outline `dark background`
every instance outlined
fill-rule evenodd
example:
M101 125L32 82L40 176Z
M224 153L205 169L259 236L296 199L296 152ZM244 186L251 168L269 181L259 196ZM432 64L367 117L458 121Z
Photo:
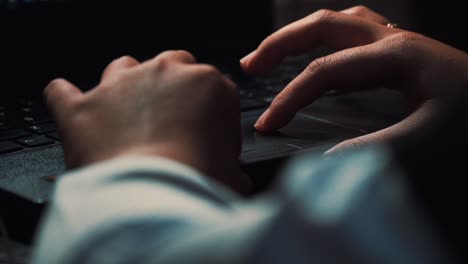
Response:
M2 70L0 84L3 88L2 93L22 93L26 90L41 91L45 84L52 79L59 76L67 78L86 88L96 83L102 70L108 62L122 55L131 55L140 60L148 59L164 49L187 49L195 54L199 60L216 63L228 59L236 61L255 47L266 35L258 33L271 30L270 17L261 16L261 11L269 5L269 0L205 1L133 1L130 6L127 1L93 0L56 0L54 1L33 1L29 4L6 7L7 1L0 1L0 65ZM397 23L403 28L417 31L465 50L468 46L462 5L463 1L383 0L378 1L334 0L275 0L276 28L305 16L321 8L339 10L356 5L363 4L387 16L393 23ZM243 1L248 8L239 8Z
M278 27L305 16L310 13L321 8L325 8L335 10L340 10L357 5L364 5L384 15L393 23L397 23L401 28L419 32L455 46L466 51L468 48L468 44L466 30L468 24L466 18L465 1L455 0L446 0L442 1L428 0L326 0L275 0L276 4L276 23Z
M199 61L216 63L220 61L239 59L253 49L266 35L272 28L271 15L265 16L263 10L271 5L269 0L255 0L253 4L246 0L228 1L130 1L91 0L71 1L63 1L35 2L1 9L0 18L2 42L0 52L2 59L0 63L8 72L0 82L18 87L8 92L31 90L41 90L48 81L59 76L67 78L84 86L92 85L97 81L102 70L110 61L123 55L131 55L140 60L146 60L167 49L186 49L193 53ZM241 6L250 6L242 10Z
M251 4L249 11L237 9L230 5L231 1L206 2L202 1L173 1L169 3L163 2L166 9L159 9L152 5L161 5L161 1L155 0L141 3L149 6L144 13L136 12L120 1L113 1L114 7L110 9L95 1L70 1L75 7L66 2L57 9L51 8L45 4L40 4L21 9L9 10L2 8L0 12L0 99L13 92L21 93L30 89L41 92L46 82L55 77L62 76L77 82L84 81L83 76L92 76L91 81L95 81L103 68L109 61L119 56L127 54L143 59L151 57L159 51L168 48L183 48L190 43L192 51L202 60L218 60L227 55L236 58L246 54L260 42L264 36L257 33L270 26L266 17L260 19L252 16L269 1L259 0L244 1ZM275 10L276 28L321 8L338 10L360 4L366 5L387 16L392 22L397 23L403 28L423 33L466 51L468 47L466 32L467 24L462 6L465 1L381 0L354 1L336 0L276 0ZM17 245L15 250L21 264L27 255L28 248ZM206 15L192 12L194 4L206 6ZM224 36L224 41L209 42L209 34L216 34ZM180 19L192 21L191 27L173 25ZM141 24L144 26L128 28L128 21ZM160 25L155 32L147 26L153 23ZM4 249L0 247L0 264L5 258ZM243 50L238 48L239 41L248 43ZM81 65L90 65L90 60L95 67L82 69ZM93 10L84 7L86 3L94 5ZM219 21L215 24L210 17L217 17ZM91 21L99 21L103 22L100 27ZM103 19L100 12L105 12L107 18ZM0 0L0 4L3 8L6 0ZM42 9L42 14L36 13L37 9ZM124 35L121 29L128 29ZM206 58L200 54L208 54ZM177 9L177 15L172 11Z

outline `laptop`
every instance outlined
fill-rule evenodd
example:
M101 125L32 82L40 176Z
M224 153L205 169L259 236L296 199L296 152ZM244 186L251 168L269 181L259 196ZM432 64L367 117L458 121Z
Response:
M56 0L46 1L33 0L29 1L0 1L1 48L0 55L3 72L0 78L0 201L1 215L16 226L23 226L22 233L29 233L42 209L49 199L55 177L65 171L60 137L54 123L42 101L42 92L47 83L55 77L65 77L84 90L90 89L97 84L102 71L110 61L123 55L131 55L142 61L149 58L166 49L184 49L193 53L199 62L213 63L240 86L243 144L240 160L246 170L262 164L261 169L268 168L264 164L304 152L322 152L340 141L380 129L403 117L403 113L391 110L400 103L399 98L392 95L392 100L380 100L381 93L368 92L358 95L326 96L300 112L290 124L276 132L267 134L256 133L253 124L278 92L301 71L316 54L310 54L300 57L289 58L270 75L257 78L243 74L239 66L239 59L256 48L261 41L273 31L273 0L199 1L128 1ZM381 106L388 111L381 113L376 110L376 104Z

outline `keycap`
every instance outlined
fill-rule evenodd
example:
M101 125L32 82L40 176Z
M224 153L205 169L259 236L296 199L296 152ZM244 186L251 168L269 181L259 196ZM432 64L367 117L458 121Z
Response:
M60 135L56 132L52 133L47 134L48 137L55 140L60 141L61 141L61 139Z
M12 142L6 141L2 141L4 142L0 142L0 154L4 154L14 152L22 149L23 148L19 145Z
M53 140L47 137L43 136L32 136L34 137L21 138L16 140L16 142L24 146L25 147L36 147L48 145L55 143Z
M43 134L50 133L56 131L56 125L52 123L49 123L45 124L40 124L27 127L26 130L38 134Z
M257 100L246 99L242 99L240 102L240 109L244 111L245 110L249 110L259 108L263 108L261 107L267 106L267 104L263 102L255 101Z
M34 117L32 116L28 116L23 118L24 122L31 125L35 125L40 124L52 122L54 120L51 117L47 116Z
M11 139L15 139L21 137L23 137L31 135L31 133L22 129L10 129L6 130L0 130L0 141Z
M0 130L5 130L9 129L9 126L5 123L0 121Z

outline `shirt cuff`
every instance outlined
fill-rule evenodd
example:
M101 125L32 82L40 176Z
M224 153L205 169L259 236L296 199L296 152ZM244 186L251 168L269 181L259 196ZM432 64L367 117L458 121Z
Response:
M148 217L156 217L161 220L168 219L181 219L188 224L195 225L200 223L216 225L225 222L240 200L238 196L222 185L206 177L198 171L179 162L167 158L139 156L127 156L113 159L65 173L57 182L48 212L43 219L38 237L36 252L33 263L55 263L77 244L87 239L91 235L106 229L110 229L124 223Z

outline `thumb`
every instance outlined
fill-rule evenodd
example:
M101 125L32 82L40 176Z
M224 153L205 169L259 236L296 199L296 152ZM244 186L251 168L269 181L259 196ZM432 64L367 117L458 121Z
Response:
M77 100L81 98L83 94L77 87L66 80L62 79L56 79L51 82L47 86L44 91L44 97L49 109L56 120L60 122L71 105L75 104Z
M422 133L428 132L425 128L430 125L432 117L436 114L438 107L437 108L438 102L435 100L429 100L424 103L413 113L398 123L392 126L379 131L341 142L324 153L325 156L331 156L347 150L363 148L364 147L372 144L395 143L402 142L406 140L411 140L421 136Z

